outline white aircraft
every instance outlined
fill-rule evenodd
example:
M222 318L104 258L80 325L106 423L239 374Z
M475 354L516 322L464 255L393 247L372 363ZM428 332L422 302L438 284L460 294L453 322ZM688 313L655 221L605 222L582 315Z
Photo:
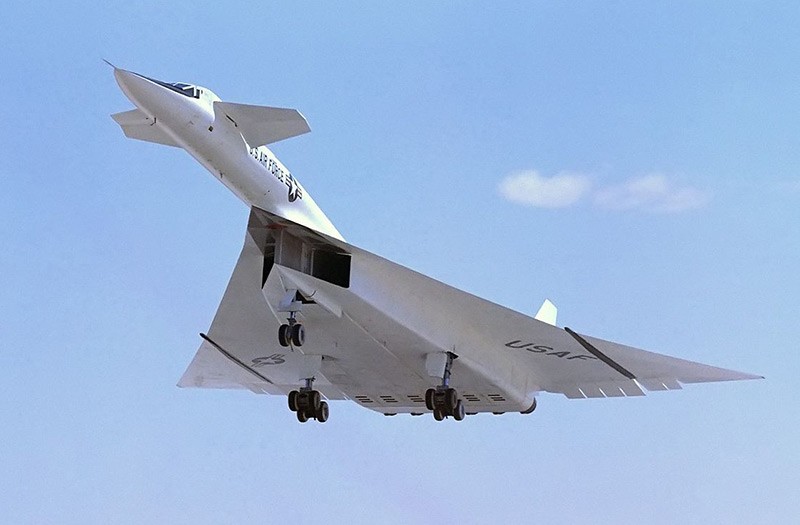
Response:
M533 412L538 392L560 393L571 399L645 395L644 391L676 390L684 383L753 379L760 377L636 349L556 327L556 306L546 300L534 319L454 288L347 243L300 183L266 145L311 131L304 117L297 110L223 102L209 89L195 85L160 81L112 66L116 81L137 109L111 115L128 137L184 149L251 208L243 249L214 320L197 353L178 384L182 387L245 389L261 394L287 395L289 407L300 421L329 419L328 400L349 400L386 415L432 413L436 420L479 413Z

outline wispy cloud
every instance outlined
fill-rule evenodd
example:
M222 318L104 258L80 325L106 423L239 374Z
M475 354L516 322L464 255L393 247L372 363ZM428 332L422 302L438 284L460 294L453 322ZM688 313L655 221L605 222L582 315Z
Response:
M602 189L596 192L594 196L594 204L601 208L612 210L636 210L657 213L678 213L703 207L708 201L708 196L699 190L689 186L677 186L665 176L660 174L652 174L630 179L622 184Z
M549 178L544 177L534 170L529 170L510 175L500 182L499 189L502 196L510 201L535 207L550 208L559 208L573 205L591 190L591 180L587 175L568 173L564 172Z
M545 177L533 170L510 174L500 182L499 189L501 195L509 201L534 207L547 208L558 208L571 206L578 203L585 197L597 208L615 211L639 211L670 214L679 213L703 207L709 200L709 195L693 187L678 185L662 174L650 174L629 179L621 184L606 186L598 186L589 175L577 173L563 172L551 177Z

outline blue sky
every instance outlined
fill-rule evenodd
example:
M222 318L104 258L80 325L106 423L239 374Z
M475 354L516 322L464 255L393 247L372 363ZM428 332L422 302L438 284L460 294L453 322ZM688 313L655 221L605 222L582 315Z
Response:
M31 3L7 5L0 23L0 148L0 243L2 346L0 357L0 520L9 523L352 523L631 522L710 522L785 523L800 514L800 416L794 388L800 371L800 277L800 138L800 41L797 3L594 2L408 3L186 3ZM248 211L239 201L182 151L126 139L108 115L131 108L102 59L160 79L204 84L229 101L300 108L314 132L273 148L351 242L495 302L532 314L545 297L559 305L560 322L585 333L689 359L765 375L765 381L702 385L640 398L575 401L544 394L534 415L481 416L437 425L431 418L386 418L352 404L334 402L326 425L298 425L282 398L175 388L213 316L240 250Z

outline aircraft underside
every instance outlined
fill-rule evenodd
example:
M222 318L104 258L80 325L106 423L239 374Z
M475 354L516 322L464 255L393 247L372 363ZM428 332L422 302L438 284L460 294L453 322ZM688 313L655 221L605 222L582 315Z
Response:
M459 354L439 348L392 317L403 312L387 312L356 291L370 275L358 271L366 262L307 230L258 209L252 210L243 252L216 317L200 351L179 386L232 387L237 381L256 393L287 394L289 407L302 422L309 419L327 420L327 399L350 399L365 407L389 415L404 413L419 415L430 411L438 420L450 416L460 421L468 413L531 412L536 400L523 397L522 402L468 366L458 366Z
M266 145L311 131L305 118L298 110L224 102L207 88L190 84L164 82L114 67L114 74L122 91L138 107L112 116L129 138L185 149L251 209L243 250L210 329L178 386L209 388L245 388L257 393L287 396L289 407L301 423L313 418L323 423L329 416L328 400L349 400L387 415L432 413L435 419L463 419L469 413L533 412L539 392L560 393L571 399L641 396L647 391L677 390L685 383L752 379L756 376L666 356L596 338L556 326L556 308L548 300L533 318L454 288L347 243L293 174L274 155Z

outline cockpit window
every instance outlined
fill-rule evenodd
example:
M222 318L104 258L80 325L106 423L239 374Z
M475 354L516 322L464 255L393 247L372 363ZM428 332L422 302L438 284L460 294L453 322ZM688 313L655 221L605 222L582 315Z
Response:
M161 81L147 77L143 77L151 81L175 92L192 98L199 98L199 90L196 86L184 83L170 83Z

